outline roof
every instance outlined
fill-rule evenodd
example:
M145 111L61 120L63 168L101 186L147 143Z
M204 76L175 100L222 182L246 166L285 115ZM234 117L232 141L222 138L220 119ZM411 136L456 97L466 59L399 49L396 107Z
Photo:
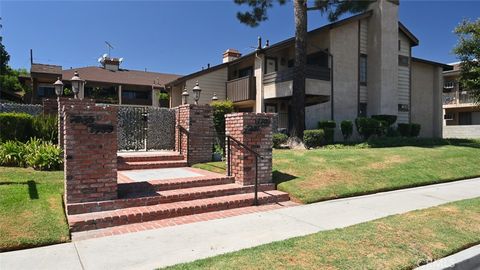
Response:
M62 67L57 65L50 65L46 64L32 63L30 72L33 73L42 73L59 75L62 74Z
M134 70L120 69L117 71L113 71L100 67L90 66L80 68L64 70L62 72L62 80L69 81L73 76L75 71L78 71L80 78L87 81L121 84L130 85L139 85L150 86L154 84L164 85L169 82L178 78L181 75L152 72Z
M411 40L411 45L413 46L415 46L419 45L419 41L417 37L411 33L407 27L405 26L399 21L398 23L399 25L399 30L403 33Z
M445 71L454 69L453 68L453 66L442 63L429 60L413 57L412 56L412 61L419 62L421 63L433 65L442 67Z

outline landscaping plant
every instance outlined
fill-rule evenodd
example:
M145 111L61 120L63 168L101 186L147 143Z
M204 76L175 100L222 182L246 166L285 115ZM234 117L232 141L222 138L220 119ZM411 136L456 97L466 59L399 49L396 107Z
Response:
M372 118L360 117L355 120L357 131L361 136L362 136L364 140L368 140L372 135L377 135L381 133L380 131L382 128L382 122Z
M306 130L305 129L303 138L304 144L307 149L318 147L322 145L325 139L325 131L321 129L316 129L318 130Z
M345 120L341 122L341 131L345 141L346 141L352 136L353 132L353 125L352 121L348 120Z
M5 166L26 167L26 149L23 143L16 141L7 141L0 144L0 165Z
M334 140L334 135L336 126L336 122L331 120L327 120L329 121L320 121L318 124L318 129L324 130L324 132L325 140L326 144L333 144Z
M286 143L288 139L288 136L286 134L280 133L276 133L272 135L273 144L273 148L280 148L281 145Z
M33 118L31 115L24 113L0 113L0 141L17 140L23 142L28 140L32 133L32 124Z
M222 147L220 148L225 149L225 115L233 112L234 110L234 106L232 101L227 100L225 101L215 101L211 103L211 107L213 108L213 116L214 126L216 133L218 141L216 142Z
M29 166L37 170L55 170L60 169L63 160L61 156L61 149L56 145L50 142L46 142L39 139L32 138L28 142L24 143L17 141L7 141L1 144L0 145L0 165L5 166L25 167Z

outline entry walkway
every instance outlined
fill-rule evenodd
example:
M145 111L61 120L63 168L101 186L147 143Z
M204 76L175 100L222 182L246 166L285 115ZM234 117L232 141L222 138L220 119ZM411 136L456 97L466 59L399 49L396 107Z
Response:
M289 238L352 225L387 216L430 207L458 200L480 197L480 178L423 187L330 201L232 217L114 236L86 240L52 246L0 254L0 269L151 269L199 259Z

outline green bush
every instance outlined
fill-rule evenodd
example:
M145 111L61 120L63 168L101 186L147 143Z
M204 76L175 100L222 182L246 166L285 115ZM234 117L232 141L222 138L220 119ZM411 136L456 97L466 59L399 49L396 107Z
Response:
M403 123L399 123L397 129L400 135L400 136L405 137L410 137L411 131L411 125L409 124Z
M400 135L396 128L391 126L387 128L387 131L386 136L389 137L399 137Z
M0 165L7 166L24 167L26 166L26 162L27 150L25 146L22 142L14 141L6 141L0 145Z
M322 129L318 129L316 130L305 130L304 133L303 140L306 148L308 149L318 147L322 145L325 139L325 131Z
M288 136L286 134L280 133L276 133L274 134L273 135L273 139L272 137L273 143L273 148L280 148L281 145L286 143L288 139Z
M214 127L217 135L218 141L217 143L223 148L221 149L225 149L225 115L233 112L234 110L234 106L232 101L226 100L228 101L215 101L211 103L211 105L213 109L213 115Z
M320 130L323 130L324 132L325 144L332 144L334 143L334 139L335 129L333 128L324 128Z
M352 121L346 120L345 120L341 122L341 131L345 141L346 140L347 140L352 136L353 132L353 125Z
M411 125L411 129L410 136L413 137L418 137L420 133L421 127L421 125L420 124L412 123Z
M32 131L32 124L33 118L31 115L24 113L0 113L0 141L17 140L23 142L27 141L31 137Z
M379 121L385 121L388 127L392 125L396 122L397 118L397 116L395 115L373 115L370 117Z
M383 126L382 122L372 118L360 117L355 120L356 127L358 132L364 139L364 140L368 140L372 135L380 135L382 132Z
M61 157L61 150L58 146L53 144L50 142L45 142L38 139L32 139L24 145L27 153L26 158L27 165L37 170L59 170L63 160Z
M40 139L44 141L48 141L53 143L57 143L58 139L58 117L55 115L40 115L32 117L32 136Z
M329 121L322 121L318 122L318 129L322 129L329 128L335 129L336 127L336 122L331 120L327 120Z

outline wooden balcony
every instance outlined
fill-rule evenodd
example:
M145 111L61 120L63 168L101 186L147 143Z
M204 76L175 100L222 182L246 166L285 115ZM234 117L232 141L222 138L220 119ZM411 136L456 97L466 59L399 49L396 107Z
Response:
M251 100L255 100L256 96L256 86L255 82L256 80L254 76L246 76L248 77L243 77L226 82L227 95L227 99L231 100L233 102L237 102Z
M294 72L293 67L288 69L283 70L273 73L265 74L263 80L264 85L289 81L293 80ZM325 67L313 66L306 66L306 78L326 81L330 81L330 68Z

